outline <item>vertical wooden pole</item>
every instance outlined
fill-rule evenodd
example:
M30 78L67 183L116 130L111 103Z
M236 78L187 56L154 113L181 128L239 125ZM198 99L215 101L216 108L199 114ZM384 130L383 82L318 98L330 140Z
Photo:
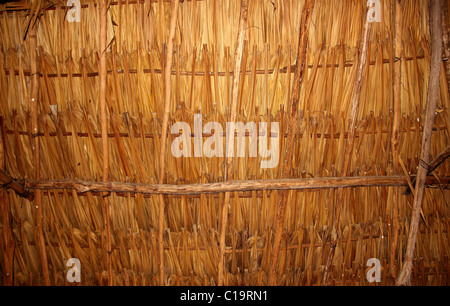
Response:
M7 193L6 188L1 188L0 193L0 203L1 220L3 228L2 229L2 236L0 237L0 241L4 241L2 245L0 245L2 253L3 272L3 286L13 286L13 263L14 241L12 233L11 221L10 216L11 214L10 209L10 205ZM5 147L3 129L4 131L4 121L3 116L0 116L0 169L5 171Z
M167 47L167 58L165 62L164 76L165 90L164 112L163 116L162 129L161 144L159 178L159 184L164 184L165 162L166 149L168 130L168 126L171 101L171 76L173 57L173 49L176 27L179 4L179 0L172 0L171 18L169 35ZM160 194L159 197L159 212L158 235L159 261L160 282L160 286L164 286L164 254L163 237L164 215L164 195Z
M445 69L445 73L447 84L447 96L450 97L450 29L449 31L450 25L449 15L450 11L450 0L443 0L442 3L442 10L441 8L442 16L443 43L444 55L446 60L442 63ZM450 123L450 113L447 113L447 119Z
M99 44L100 51L99 74L99 96L101 120L101 133L103 168L103 182L108 182L109 178L109 162L108 141L107 103L106 97L107 81L107 20L107 11L108 9L106 0L100 0L100 39ZM111 237L110 214L108 195L104 193L103 197L104 209L105 212L104 217L104 224L106 228L106 250L107 264L108 286L113 286L111 254Z
M443 62L445 63L446 74L447 84L447 89L450 90L450 37L450 33L449 29L450 25L449 16L449 2L448 0L444 0L443 2L442 0L442 20L443 38L444 54L447 60L447 61Z
M238 97L240 78L240 74L246 34L247 29L248 7L248 0L241 0L240 17L237 46L235 54L235 65L233 77L232 98L230 110L230 122L234 122L236 121L239 96ZM226 229L228 221L228 211L230 203L230 194L228 191L225 195L225 199L222 211L222 216L220 228L219 249L218 283L218 286L224 286L224 265ZM233 160L234 146L227 146L226 173L226 180L231 179L233 167ZM232 133L227 133L226 138L227 144L231 143L234 136L234 132Z
M344 159L341 176L346 178L349 168L352 157L353 148L355 139L356 127L360 102L361 92L367 60L369 48L369 43L371 24L369 18L365 18L365 22L363 28L360 51L357 70L357 74L353 90L352 99L352 104L347 142L345 150ZM332 265L336 246L338 239L338 232L340 216L340 212L343 200L344 189L340 188L338 191L338 196L334 216L331 238L330 249L325 269L324 275L322 280L322 284L326 285L330 274L329 271Z
M30 103L31 115L31 125L33 138L32 147L35 170L34 176L38 181L40 177L39 137L37 137L38 131L38 118L39 96L39 77L37 53L37 30L38 20L31 26L29 38L30 44L31 83L31 99ZM41 192L38 190L35 194L35 209L36 207L35 215L37 236L38 240L37 247L39 251L41 263L44 282L46 286L50 286L50 281L48 269L48 265L43 232L43 220L42 199Z
M306 70L306 56L308 40L308 31L315 3L315 0L307 0L303 7L302 16L299 34L299 39L297 59L297 68L294 76L294 80L291 100L289 108L288 129L288 138L286 142L286 147L282 178L288 178L291 170L294 148L294 143L296 131L300 93L303 81L303 77ZM273 286L277 284L277 267L279 251L283 233L284 227L285 212L289 191L282 191L280 194L280 198L278 203L276 223L276 230L274 243L274 247L271 259L269 279L269 285Z
M441 0L431 0L430 23L432 51L431 57L429 83L427 97L426 114L424 126L419 167L415 189L415 194L409 234L405 259L401 272L397 281L396 285L401 286L409 285L411 274L413 267L414 253L417 236L424 193L425 181L429 168L428 163L429 163L433 124L434 124L439 93L440 78L442 55L442 44L443 40L442 35Z
M402 4L400 0L396 0L395 3L395 45L394 56L397 61L394 65L394 80L393 93L394 99L393 103L394 115L392 130L392 136L391 140L393 152L393 157L394 173L398 175L399 169L399 151L398 147L399 141L399 133L401 121L401 65L402 43ZM396 274L395 269L395 262L398 234L400 228L398 217L399 188L394 187L393 204L393 233L390 256L390 271L391 277L395 278Z

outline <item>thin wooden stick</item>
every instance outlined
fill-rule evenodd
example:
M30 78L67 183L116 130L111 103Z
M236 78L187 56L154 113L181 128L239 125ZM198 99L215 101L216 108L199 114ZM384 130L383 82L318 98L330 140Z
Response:
M167 47L165 73L164 77L165 87L165 100L162 128L160 159L159 180L160 185L164 183L165 163L166 150L169 116L171 101L171 73L173 57L173 50L179 4L179 0L173 0L172 3L170 29ZM159 200L159 214L158 231L159 265L160 286L164 286L164 258L163 237L164 215L164 196L160 193Z
M194 82L196 74L195 72L196 66L196 60L197 50L196 46L194 46L193 51L193 57L192 70L191 77L190 92L190 96L188 108L195 109L195 106L193 101L194 89Z
M30 107L31 111L31 122L32 134L34 135L38 133L38 117L39 95L39 77L37 53L37 27L38 21L31 26L29 38L30 40L30 58L32 79L31 80L31 103ZM45 246L43 228L43 222L42 199L41 194L38 190L35 194L36 214L35 216L36 220L36 226L38 242L38 248L42 267L42 271L45 285L50 286L50 282L47 257ZM39 137L35 137L32 143L33 149L32 147L35 169L35 178L40 180L40 161L39 152L40 144Z
M450 157L450 146L448 146L445 150L440 153L429 165L429 167L427 175L429 175L441 165L444 161ZM407 195L411 194L412 190L409 186L403 193L403 195ZM412 183L413 186L416 182L416 181L414 178L411 183Z
M401 61L399 61L394 64L394 84L393 89L394 99L393 103L394 115L392 131L393 130L391 141L392 147L394 173L398 174L400 168L399 161L399 150L398 146L399 142L399 133L401 121ZM393 236L391 245L390 260L390 271L391 277L395 277L395 263L398 235L400 227L398 217L398 205L400 193L398 188L395 188L393 196ZM396 30L395 39L395 47L394 56L397 58L401 58L402 50L402 4L400 0L395 0L395 26Z
M108 8L106 0L101 0L100 5L100 47L99 76L99 97L101 120L101 130L103 169L103 176L102 178L103 182L108 182L109 178L109 158L108 143L107 100L106 96L107 84L107 53L106 55L107 47L107 12ZM105 196L103 199L105 211L104 218L104 224L106 228L106 250L107 264L108 286L112 286L113 284L112 274L111 249L111 237L110 214L110 210L108 198Z
M230 122L235 122L237 115L239 98L238 94L239 92L240 74L243 54L245 43L245 38L247 29L248 7L248 0L241 0L240 17L239 28L236 51L235 54L235 66L233 78L232 97L230 112ZM226 229L228 221L228 210L230 203L230 193L226 193L222 211L222 215L220 228L219 249L218 281L218 286L224 286L224 269L225 243ZM227 156L229 156L226 161L226 179L228 180L231 178L233 169L233 158L234 146L227 146ZM234 133L228 133L227 138L227 142L228 144L232 143L232 138L234 137Z
M449 15L448 17L449 9L449 2L444 0L443 2L442 0L442 22L443 36L444 50L444 54L446 58L446 61L444 62L446 71L447 86L447 90L450 90L450 37L450 33L449 29L450 25Z
M429 169L429 160L432 136L432 130L436 114L436 110L439 92L442 52L442 41L441 5L441 0L431 0L430 23L432 51L431 57L429 83L427 97L426 113L422 143L421 160L420 158L412 215L405 259L402 269L396 284L398 286L404 286L410 284L410 279L413 266L414 254L420 218L420 213L422 205L425 185L424 182Z
M302 16L299 34L299 40L297 60L297 66L295 74L291 102L289 107L288 132L288 138L286 144L286 151L282 177L287 179L291 170L294 148L294 142L297 129L298 106L299 106L300 93L303 81L303 76L305 72L306 55L308 40L308 31L315 3L315 0L308 0L304 5L302 13ZM279 251L283 233L286 204L288 196L288 192L282 192L278 203L277 216L277 221L273 252L271 258L269 280L269 285L275 286L277 282L277 267Z
M430 174L437 168L447 159L450 157L450 146L446 146L448 147L438 155L430 164L428 174Z
M347 175L352 155L355 137L361 93L367 59L371 24L368 17L366 18L363 29L359 58L358 61L357 74L354 86L352 98L352 106L350 118L350 125L348 133L347 144L345 148L344 161L341 176L346 177ZM338 192L338 197L335 209L335 212L331 237L331 245L322 281L324 285L328 282L329 273L332 263L338 238L338 231L340 215L340 212L343 200L343 194L344 190L340 189Z
M3 286L13 286L13 262L14 246L15 242L12 233L13 232L11 220L11 207L6 189L7 188L1 188L0 193L0 200L2 204L0 208L2 227L3 225L0 241L4 240L3 241L3 245L0 245L2 252L3 261L2 262L4 271L3 274L3 278L2 282ZM3 116L0 116L0 169L1 171L5 170L6 161L5 146L3 134L4 128L4 120ZM0 172L0 180L4 181L1 175L4 172Z
M2 252L3 277L2 282L3 286L13 286L13 262L14 244L15 244L12 233L11 222L11 215L10 204L7 193L6 189L2 188L0 191L0 200L2 204L0 208L1 216L1 221L3 226L0 241L3 240L3 244L0 244L0 249Z
M342 67L346 68L353 67L356 63L344 60L341 64L313 64L307 65L307 69L318 69L335 67L336 68ZM83 78L83 73L61 73L61 74L50 72L44 73L40 72L40 77L55 78ZM180 76L196 76L204 77L206 72L207 73L214 76L214 71L197 71L192 69L190 70L180 70L179 72ZM295 72L296 64L278 69L273 68L267 70L267 74L270 75L277 73L284 74ZM151 67L142 69L144 74L151 74L155 75L160 74L164 74L163 69L153 69ZM3 68L6 75L19 75L19 70L7 68ZM415 58L403 56L402 62L407 62L426 58L422 55L420 55ZM88 72L85 77L94 78L99 76L99 72ZM116 73L118 75L125 74L125 70L114 71L113 69L107 71L108 74L112 74ZM227 71L217 71L216 73L218 77L227 77ZM255 73L258 75L265 75L266 73L265 69L257 69ZM23 76L31 76L31 70L23 70ZM128 74L137 74L139 70L135 69L129 69ZM241 74L252 75L253 71L251 70L244 71L241 71ZM382 59L382 64L390 64L390 59ZM177 71L176 69L171 72L172 76L177 76ZM370 61L368 64L372 66L376 65L376 61ZM228 71L229 75L234 74L234 71ZM197 53L193 51L194 54Z

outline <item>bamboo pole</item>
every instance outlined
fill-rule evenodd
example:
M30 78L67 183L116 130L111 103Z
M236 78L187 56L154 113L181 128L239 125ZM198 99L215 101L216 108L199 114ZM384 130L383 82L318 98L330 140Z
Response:
M235 122L237 115L239 98L238 94L239 92L240 74L243 54L245 43L245 38L247 29L248 7L248 0L241 0L239 29L237 41L237 45L235 55L235 67L233 77L232 98L230 110L230 122ZM224 269L225 243L226 229L228 221L228 211L230 203L230 193L226 193L222 209L221 223L220 227L219 250L218 279L218 286L223 286L224 282ZM232 175L233 167L233 158L234 146L227 146L226 173L226 180L230 180ZM228 133L226 141L227 145L231 143L235 133Z
M287 179L291 170L294 148L294 143L297 127L298 110L300 95L306 63L306 55L308 40L308 31L315 3L315 0L307 0L303 7L302 16L299 34L299 40L296 71L294 77L294 81L290 106L289 105L288 134L288 138L286 142L286 151L282 177ZM277 267L279 251L283 233L286 204L289 192L282 192L278 203L276 224L276 229L273 252L271 258L269 280L269 285L275 286L277 282Z
M392 130L393 130L391 139L394 169L394 173L398 174L400 166L399 163L399 135L401 120L401 60L394 63L394 81L393 91L394 99L393 103L394 115ZM398 206L400 194L399 188L395 188L393 196L393 236L391 245L390 260L390 271L391 277L395 278L396 274L395 269L395 264L398 235L400 227L398 217ZM400 0L395 0L395 44L394 57L400 59L401 59L402 50L402 4Z
M31 27L29 34L30 48L31 80L31 103L30 107L31 111L31 123L32 135L36 135L38 132L38 118L39 96L39 77L37 53L37 26L38 22L35 22ZM38 241L38 249L40 257L44 282L46 286L51 286L50 282L47 257L45 246L43 228L43 222L42 199L41 194L38 190L34 196L36 207L35 215L36 221L36 229ZM40 159L39 155L40 151L40 144L39 137L34 137L32 144L32 149L35 168L34 175L36 179L40 179Z
M103 182L108 182L109 178L109 158L108 143L107 100L106 94L107 86L107 12L108 8L106 0L100 0L100 47L99 76L99 96L101 120L102 160L103 158ZM111 234L109 201L105 194L103 198L105 211L104 218L104 224L106 228L106 247L108 286L112 286L113 284L112 274L111 249Z
M167 47L167 51L164 71L165 93L164 110L162 126L161 146L160 157L159 184L164 184L165 162L166 149L169 117L171 102L171 73L173 57L173 48L176 28L176 24L179 4L179 0L173 0L172 3L170 29ZM159 200L159 210L158 233L159 262L160 286L164 286L164 258L163 237L164 215L164 196L160 193Z
M371 27L371 23L369 22L369 18L366 18L364 23L361 42L360 52L358 61L357 74L353 90L352 99L352 104L347 142L345 149L344 160L341 174L344 178L348 175L348 171L352 155L356 131L356 124L358 117L359 104L360 104L361 91L364 78L364 74L366 71L366 65L368 53L369 40ZM329 275L329 271L332 265L332 263L338 238L338 231L340 215L340 212L343 200L343 189L339 189L338 193L338 197L335 209L331 238L331 245L328 256L322 281L323 285L327 283Z
M216 183L176 185L162 184L147 184L112 182L96 182L77 180L50 180L44 181L26 180L21 188L29 192L33 190L75 190L81 193L108 192L139 194L189 195L208 194L214 194L227 192L246 191L281 190L304 190L327 189L345 188L366 187L408 186L408 181L409 177L401 176L368 176L358 177L333 177L290 179L258 180L232 181ZM446 176L437 177L430 176L425 180L425 185L445 185L449 183L450 178ZM6 187L13 189L10 184ZM13 180L8 177L8 181Z
M424 181L429 169L429 162L432 134L432 130L434 122L439 93L442 52L442 41L441 5L441 0L432 0L430 11L430 25L432 50L430 68L430 72L427 98L426 113L422 143L422 148L416 185L414 201L406 252L403 267L396 284L398 286L404 286L410 284L410 278L413 267L414 253L420 217L420 213L422 205L424 193Z

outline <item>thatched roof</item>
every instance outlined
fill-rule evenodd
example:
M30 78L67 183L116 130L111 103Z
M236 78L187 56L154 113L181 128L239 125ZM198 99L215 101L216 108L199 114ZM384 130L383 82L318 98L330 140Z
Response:
M24 188L39 195L33 202L4 187L1 194L5 208L1 222L6 234L0 239L3 253L0 275L18 285L43 284L68 285L66 260L78 257L82 266L83 284L107 284L108 277L116 285L160 285L158 235L163 235L163 268L165 285L215 285L219 282L220 238L225 234L224 285L266 285L269 281L281 191L263 187L227 189L230 200L226 211L226 192L212 190L189 195L189 185L219 183L232 180L260 183L281 179L311 179L353 177L379 177L390 182L360 187L364 178L343 190L339 220L334 220L338 194L348 181L332 188L329 181L315 189L288 190L276 282L280 285L320 285L329 250L333 225L339 229L332 264L332 276L326 284L368 284L365 275L367 259L378 258L383 265L382 284L391 285L402 268L409 231L414 194L401 195L418 172L432 54L429 21L429 1L413 0L402 2L402 51L396 56L395 1L381 1L381 22L372 23L367 48L367 63L363 71L353 150L347 171L343 171L347 143L351 136L352 104L359 66L362 36L367 10L366 1L338 1L316 0L307 34L305 66L294 129L289 130L291 97L294 89L302 10L306 1L270 1L250 0L237 99L236 122L280 122L280 164L271 170L260 168L261 157L236 158L229 176L225 157L174 158L169 146L177 136L169 133L173 122L187 121L194 131L194 114L203 114L203 125L214 120L225 126L232 113L235 50L239 45L240 1L192 0L179 3L172 57L168 147L165 156L164 178L160 174L161 135L164 127L165 76L172 1L110 1L106 16L106 52L100 49L100 5L95 1L81 1L81 22L68 22L66 1L23 1L0 4L0 119L3 144L1 170ZM450 175L450 163L446 160L430 176L424 196L412 283L449 285L449 191L445 188ZM449 146L450 127L447 64L444 60L432 139L430 161ZM169 188L187 184L186 192L164 193L163 232L160 228L160 193L111 189L111 185L87 192L66 181L102 182L105 173L102 140L107 142L109 169L106 181L157 188L162 180ZM393 158L394 79L396 65L401 67L398 162ZM106 56L106 88L107 134L101 131L101 56ZM291 165L287 177L282 176L289 136L293 135ZM65 187L41 187L54 180L66 183ZM228 215L225 232L220 231L224 210ZM41 230L37 230L37 211L43 215ZM32 102L32 89L38 87L37 103ZM10 246L14 245L14 257L8 257ZM32 46L35 34L38 49ZM106 250L110 238L111 254ZM15 278L6 275L12 269Z

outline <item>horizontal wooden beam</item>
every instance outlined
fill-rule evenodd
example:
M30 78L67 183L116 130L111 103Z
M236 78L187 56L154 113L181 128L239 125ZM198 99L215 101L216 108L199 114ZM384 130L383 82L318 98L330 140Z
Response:
M26 180L22 182L13 179L2 170L0 170L0 180L5 188L9 188L22 197L33 200L33 195L32 190L74 190L80 193L92 193L113 192L123 194L152 194L185 195L213 194L229 192L242 192L272 190L301 190L362 187L393 186L408 186L407 178L403 176L382 176L350 177L340 178L340 177L264 180L232 181L215 183L201 184L169 185L129 183L115 182L96 182L77 180ZM435 185L450 185L450 177L446 176L437 178L433 176L429 176L426 181L426 186Z
M112 182L93 182L78 180L57 180L41 181L31 180L25 181L24 186L27 190L53 190L64 189L75 190L80 193L97 192L108 192L142 194L192 195L199 194L208 194L245 191L272 190L297 190L320 189L339 188L362 187L387 186L407 186L407 178L403 176L370 176L366 177L350 177L342 178L338 177L266 180L231 181L215 183L202 184L168 185ZM439 177L439 180L433 176L427 178L427 185L432 185L436 184L447 185L450 183L450 177Z

